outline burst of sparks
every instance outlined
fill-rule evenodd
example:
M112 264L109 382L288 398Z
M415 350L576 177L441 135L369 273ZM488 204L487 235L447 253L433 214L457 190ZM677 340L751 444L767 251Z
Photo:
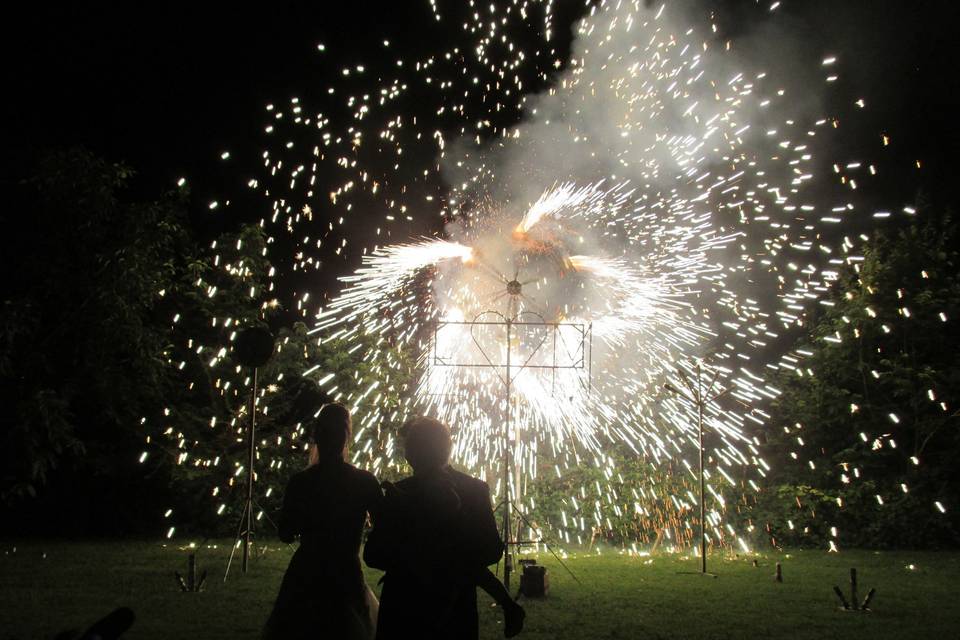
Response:
M470 5L459 43L420 59L383 61L391 50L388 40L377 64L345 67L326 93L352 116L342 122L294 97L287 105L269 105L265 134L275 142L263 154L264 174L247 184L264 195L273 210L262 222L271 233L292 238L293 269L311 273L332 255L342 258L359 223L377 237L377 245L353 250L364 254L362 267L343 278L343 292L317 308L302 293L295 307L314 320L317 339L360 343L363 336L379 336L365 357L378 377L358 381L363 391L346 399L358 413L354 460L377 470L397 463L392 438L382 447L376 434L414 412L431 412L457 427L456 459L499 483L505 379L511 380L517 491L544 471L542 460L550 459L553 474L595 459L610 481L618 472L603 447L621 443L656 466L677 462L692 474L696 445L695 414L682 401L659 390L703 357L716 372L729 400L709 403L705 422L718 441L709 456L710 536L718 544L744 544L723 516L728 491L749 491L768 468L752 435L767 422L762 406L779 392L763 378L768 370L801 370L804 353L792 352L771 360L768 348L783 330L803 324L807 308L830 288L840 265L858 263L856 235L833 244L822 229L865 216L856 190L878 174L876 165L846 158L815 180L823 163L814 156L840 127L837 119L792 109L794 96L760 68L738 68L725 47L672 20L662 6L647 10L640 1L594 3L576 26L574 49L566 65L552 48L553 0ZM590 490L571 495L557 527L565 541L604 524L603 508L650 513L659 499L683 515L657 524L669 539L682 545L695 497L651 484L642 496L619 496L610 482ZM421 378L399 414L386 415L374 402L381 382L397 364L391 349L398 346L417 354ZM421 220L445 220L447 238L409 241ZM415 90L424 111L413 118L398 105ZM336 389L336 377L322 370L307 371L324 389ZM835 55L823 59L831 85L843 68ZM502 321L522 321L508 341ZM437 2L430 0L432 21L445 20ZM434 159L421 166L410 160L424 155ZM532 49L517 32L539 40Z

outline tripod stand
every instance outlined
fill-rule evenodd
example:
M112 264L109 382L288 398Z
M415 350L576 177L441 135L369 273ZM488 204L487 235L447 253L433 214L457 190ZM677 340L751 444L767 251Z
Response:
M254 519L253 510L256 504L253 496L254 492L256 453L256 405L258 385L258 369L267 363L272 355L275 342L274 337L267 329L260 327L250 327L241 331L237 338L236 351L238 360L243 364L252 368L252 381L249 407L250 421L246 440L247 448L247 478L243 508L224 576L226 582L237 548L242 544L242 573L247 572L252 543Z
M253 528L254 521L253 509L256 504L253 495L255 474L256 446L256 399L258 376L258 368L254 367L253 371L251 397L249 405L250 409L250 421L247 436L247 480L244 501L235 537L224 575L224 582L226 582L237 548L242 545L242 556L241 571L245 574L248 569L249 558L252 546Z

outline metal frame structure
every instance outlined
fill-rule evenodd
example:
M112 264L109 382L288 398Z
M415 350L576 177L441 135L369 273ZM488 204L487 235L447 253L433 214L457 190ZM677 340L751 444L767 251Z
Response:
M432 365L437 366L469 368L474 367L492 369L504 384L504 427L502 436L503 498L496 508L503 510L501 535L506 547L504 562L504 584L509 591L513 566L513 555L510 548L518 549L523 545L542 541L525 541L514 538L517 532L513 532L512 522L514 515L532 528L531 524L516 505L510 486L519 487L518 482L511 483L513 476L514 453L511 436L513 422L512 409L512 392L514 379L524 370L538 369L551 371L554 388L556 372L563 369L587 370L587 392L591 388L592 366L592 324L580 323L548 322L538 313L530 311L520 311L510 317L491 310L477 314L472 321L439 321L434 330L432 356ZM438 333L446 326L460 326L469 327L473 341L485 362L464 362L452 361L437 353ZM485 326L505 328L505 363L495 363L478 340L474 329ZM547 329L539 342L527 355L521 364L514 364L512 340L520 335L514 331L519 327L537 327ZM569 364L557 363L557 337L564 327L568 327L579 336L579 343ZM551 364L540 364L531 362L551 336ZM511 299L521 295L519 283L515 279L507 284ZM487 316L492 316L497 320L483 320ZM516 308L512 299L510 308ZM567 566L557 557L563 567ZM515 529L520 528L519 521Z

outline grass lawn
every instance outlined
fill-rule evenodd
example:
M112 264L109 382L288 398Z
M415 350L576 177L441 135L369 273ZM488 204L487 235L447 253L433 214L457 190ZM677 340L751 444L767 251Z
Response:
M960 553L846 551L839 554L811 551L731 557L715 555L709 558L717 579L677 573L698 568L696 560L681 556L626 557L610 549L599 556L586 550L571 554L567 563L580 581L579 585L546 553L538 557L549 569L551 591L547 599L523 602L528 614L524 638L863 638L869 639L932 637L942 640L960 637L960 613L954 582L960 568ZM175 569L185 574L188 552L175 545L141 541L89 543L5 541L0 548L0 638L51 638L57 631L85 626L117 605L133 607L138 619L126 638L236 639L257 637L292 552L289 547L273 542L265 545L245 577L236 563L227 583L222 580L228 547L200 549L200 567L209 571L208 585L203 593L181 593L173 575ZM871 614L841 612L831 587L836 584L847 591L849 567L859 569L861 597L871 587L878 588ZM481 592L481 638L502 638L501 617ZM774 564L782 561L784 583L773 581ZM371 570L367 576L372 586L381 574Z

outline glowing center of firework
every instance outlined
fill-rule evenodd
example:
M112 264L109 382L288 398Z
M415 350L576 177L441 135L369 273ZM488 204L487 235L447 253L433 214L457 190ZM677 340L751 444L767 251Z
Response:
M408 345L417 355L421 369L415 389L415 412L430 414L458 428L454 457L465 466L494 472L507 450L523 478L536 477L541 456L555 463L576 464L577 451L599 451L604 441L618 440L659 460L674 457L690 426L681 410L663 420L653 400L676 361L699 352L711 332L690 303L700 292L692 287L720 269L709 261L710 251L730 241L702 227L681 224L689 212L681 210L665 213L657 226L636 228L625 244L619 219L625 209L640 206L625 186L562 184L547 190L527 211L519 225L494 214L461 229L459 241L433 240L383 247L364 259L364 267L344 279L349 285L321 317L318 328L333 336L350 335L359 320L359 330ZM509 447L502 436L505 411L509 411L511 426ZM508 406L504 407L504 387L512 389ZM374 355L388 362L392 356L386 351ZM716 411L715 422L728 420Z

